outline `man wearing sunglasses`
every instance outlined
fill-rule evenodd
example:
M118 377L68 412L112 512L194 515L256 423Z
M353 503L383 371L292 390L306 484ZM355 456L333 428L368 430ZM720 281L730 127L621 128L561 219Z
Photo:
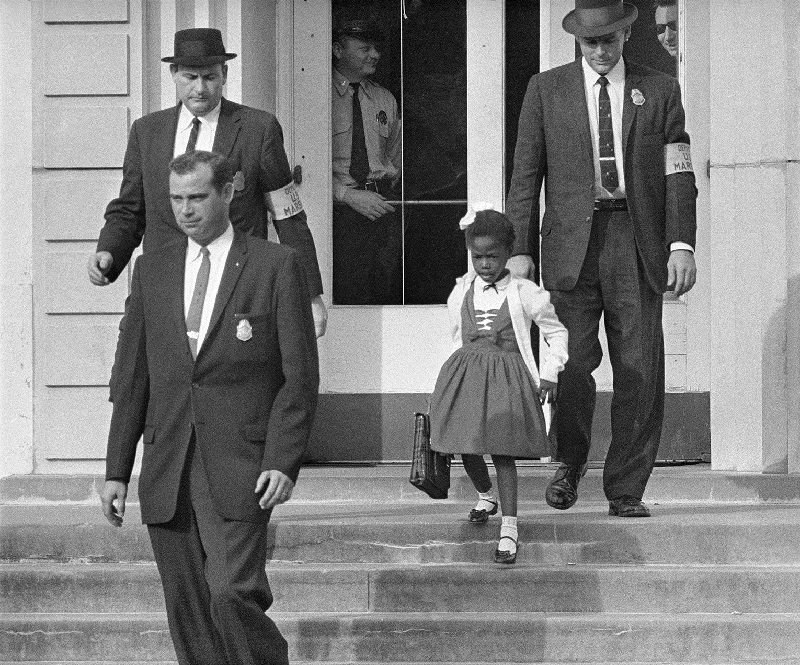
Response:
M678 11L677 0L657 0L654 2L655 14L655 24L658 40L666 51L673 57L677 57L678 51Z

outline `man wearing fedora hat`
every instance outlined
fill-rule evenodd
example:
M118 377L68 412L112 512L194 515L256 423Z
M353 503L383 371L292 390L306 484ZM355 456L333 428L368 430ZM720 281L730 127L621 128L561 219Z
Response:
M227 61L237 56L226 52L220 31L212 28L193 28L175 32L174 55L162 58L170 67L179 100L177 106L143 116L132 124L123 167L123 178L119 196L109 203L95 254L90 255L88 269L91 283L102 286L113 281L121 274L140 241L145 251L183 237L171 210L169 198L169 164L172 158L194 149L218 152L231 160L235 168L234 195L230 208L231 221L236 229L265 239L270 215L281 242L297 250L304 272L318 336L325 333L326 311L321 299L322 285L314 243L284 149L281 126L272 114L228 101L222 95L227 75Z
M611 414L612 436L602 480L611 516L646 517L651 513L641 500L657 455L664 410L664 355L662 325L662 293L671 288L677 296L690 291L695 281L696 189L678 82L672 77L623 59L622 52L638 9L620 0L578 0L562 22L565 30L576 37L582 56L578 61L532 76L521 111L512 180L505 210L517 229L517 246L508 267L518 274L530 274L539 226L538 203L542 182L546 181L544 215L541 222L541 275L544 287L549 290L558 316L569 331L569 360L561 376L554 424L560 465L546 491L546 503L557 509L568 509L577 501L577 489L588 459L596 389L592 374L603 357L598 335L600 318L604 319L614 380Z

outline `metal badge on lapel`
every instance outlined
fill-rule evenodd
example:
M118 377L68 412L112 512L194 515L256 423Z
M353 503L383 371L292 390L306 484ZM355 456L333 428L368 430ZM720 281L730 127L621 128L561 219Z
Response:
M245 187L245 182L244 175L242 171L237 171L234 176L233 180L234 190L237 191L243 191Z
M237 326L236 337L241 341L249 341L252 337L252 327L247 319L242 319L238 322Z
M645 98L639 89L634 88L631 92L631 96L633 104L637 106L642 106L645 102Z

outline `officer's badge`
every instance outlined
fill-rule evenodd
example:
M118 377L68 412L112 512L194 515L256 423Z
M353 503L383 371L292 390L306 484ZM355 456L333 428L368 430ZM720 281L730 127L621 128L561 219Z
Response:
M233 180L234 190L238 192L239 191L243 191L245 187L245 180L244 175L242 171L237 171L234 176Z
M383 109L377 113L376 117L377 121L383 125L387 125L388 121L388 118L386 113Z
M249 341L252 337L252 327L247 319L241 319L237 325L236 337L241 341Z
M634 88L631 92L631 96L633 104L637 106L642 106L645 102L645 98L639 89Z

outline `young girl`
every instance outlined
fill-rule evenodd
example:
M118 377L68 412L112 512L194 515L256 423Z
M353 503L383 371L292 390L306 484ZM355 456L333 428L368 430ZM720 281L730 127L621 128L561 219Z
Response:
M567 331L556 316L548 292L531 281L512 277L505 266L510 257L515 237L513 226L505 216L484 204L479 204L460 221L471 255L472 269L458 280L448 299L448 308L455 350L440 371L431 400L431 448L442 453L461 453L465 470L478 492L479 500L468 516L471 523L484 523L497 512L498 505L483 455L491 455L496 471L502 518L500 536L494 559L497 563L515 563L518 545L517 526L517 475L515 458L543 457L550 454L541 404L555 398L558 375L567 360ZM531 341L531 322L538 325L549 347L543 356L541 378L534 359Z

